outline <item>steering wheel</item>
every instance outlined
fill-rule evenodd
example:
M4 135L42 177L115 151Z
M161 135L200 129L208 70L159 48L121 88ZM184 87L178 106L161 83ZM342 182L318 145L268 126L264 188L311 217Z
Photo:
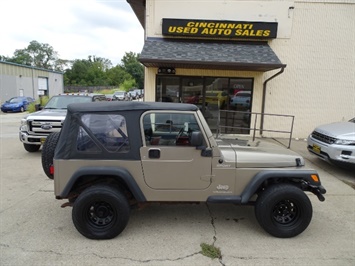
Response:
M187 132L185 132L184 127L180 129L178 135L177 133L176 141L176 145L190 145L190 141L192 132L189 128Z

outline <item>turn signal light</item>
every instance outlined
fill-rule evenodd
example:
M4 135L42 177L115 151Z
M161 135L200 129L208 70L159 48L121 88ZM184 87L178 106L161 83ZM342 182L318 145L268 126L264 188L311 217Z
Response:
M312 181L319 182L319 179L317 175L311 175L311 178L314 180Z

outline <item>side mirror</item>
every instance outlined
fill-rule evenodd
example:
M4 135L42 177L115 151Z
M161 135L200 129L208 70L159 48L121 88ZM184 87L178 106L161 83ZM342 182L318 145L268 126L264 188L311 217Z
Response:
M191 133L191 137L190 142L191 146L196 146L196 147L204 145L203 144L203 137L201 132L199 131L195 131Z

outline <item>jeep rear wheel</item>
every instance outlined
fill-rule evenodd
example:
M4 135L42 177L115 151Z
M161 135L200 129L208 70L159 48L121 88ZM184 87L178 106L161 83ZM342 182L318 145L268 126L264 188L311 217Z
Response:
M104 185L95 185L83 191L76 200L73 205L72 216L73 222L77 230L84 236L91 239L110 239L115 237L123 231L127 224L129 219L130 207L127 199L120 190Z
M274 185L266 189L258 198L255 207L255 212L256 218L262 228L267 232L275 237L284 238L293 237L303 232L308 226L312 218L312 205L307 195L300 189L292 185L286 184L281 184L277 185Z
M37 152L40 148L41 145L34 145L23 143L25 144L23 144L26 151L31 152Z
M54 153L60 134L60 132L54 132L49 135L43 145L42 150L41 158L42 162L42 167L44 171L48 178L53 179L53 173L52 175L50 169L53 164Z

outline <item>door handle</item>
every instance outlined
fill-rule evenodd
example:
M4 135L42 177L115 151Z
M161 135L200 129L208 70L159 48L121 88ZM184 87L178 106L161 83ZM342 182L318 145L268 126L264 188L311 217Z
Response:
M160 150L158 149L150 149L148 153L149 158L152 159L159 159L160 157Z

